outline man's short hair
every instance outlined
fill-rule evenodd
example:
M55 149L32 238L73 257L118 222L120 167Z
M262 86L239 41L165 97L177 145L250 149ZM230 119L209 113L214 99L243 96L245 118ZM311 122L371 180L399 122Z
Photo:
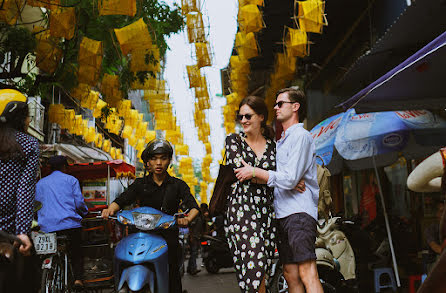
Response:
M307 105L305 93L302 90L293 88L283 88L276 93L276 99L280 94L284 93L288 93L288 97L291 102L298 102L300 105L298 112L299 120L299 122L303 122L306 118L307 114Z
M49 159L48 162L49 165L52 170L61 170L63 167L68 166L68 162L66 157L58 155L59 156L54 156Z

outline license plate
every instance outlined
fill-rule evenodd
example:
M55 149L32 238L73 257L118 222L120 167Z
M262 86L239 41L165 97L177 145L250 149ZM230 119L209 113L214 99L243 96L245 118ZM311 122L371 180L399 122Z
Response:
M32 232L32 236L35 248L37 254L49 254L56 253L57 249L57 242L56 233L46 233Z

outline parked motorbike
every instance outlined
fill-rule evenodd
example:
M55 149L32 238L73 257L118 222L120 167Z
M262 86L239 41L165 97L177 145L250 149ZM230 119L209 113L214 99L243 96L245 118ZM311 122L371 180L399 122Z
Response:
M144 231L128 235L119 242L115 249L114 263L115 281L116 288L118 292L139 292L168 293L169 289L168 247L164 238L151 232L155 230L168 229L176 224L176 216L171 216L150 207L140 207L132 210L126 210L118 212L116 218L121 224L134 226L137 230Z
M347 224L347 221L341 221L339 217L332 217L326 222L319 223L317 228L318 234L316 241L316 262L320 281L325 292L358 292L356 278L356 268L354 252L345 234L339 229L339 225ZM284 292L288 292L288 287L284 278L281 264L276 254L276 259L273 265L271 279L267 286L270 293Z
M222 268L226 268L233 267L234 265L231 253L226 238L216 237L207 235L203 235L201 243L202 249L202 254L203 262L206 268L209 273L216 274Z

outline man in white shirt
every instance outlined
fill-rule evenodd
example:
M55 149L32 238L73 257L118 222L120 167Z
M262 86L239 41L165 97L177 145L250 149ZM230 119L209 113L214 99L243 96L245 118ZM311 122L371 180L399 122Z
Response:
M279 240L279 252L284 270L284 276L288 284L290 293L305 292L313 292L322 293L323 291L318 275L316 263L315 244L317 233L317 209L319 190L317 179L317 169L315 157L315 147L312 137L299 121L304 121L306 114L306 100L305 95L302 91L290 88L284 88L277 93L275 107L277 120L282 123L283 131L281 138L277 142L276 171L266 171L262 169L253 167L243 162L244 167L236 170L236 177L241 181L254 179L258 182L266 182L268 186L274 187L274 203L276 216L278 220ZM306 184L303 192L294 189L302 178Z

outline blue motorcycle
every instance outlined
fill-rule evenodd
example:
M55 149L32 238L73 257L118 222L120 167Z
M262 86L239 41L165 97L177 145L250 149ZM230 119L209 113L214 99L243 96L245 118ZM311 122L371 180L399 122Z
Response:
M140 231L129 235L120 241L115 249L114 263L115 281L117 292L136 292L169 293L169 280L168 247L164 238L148 231L168 229L176 224L176 215L172 216L150 207L140 207L132 210L124 210L117 213L116 218L121 224L133 226Z

